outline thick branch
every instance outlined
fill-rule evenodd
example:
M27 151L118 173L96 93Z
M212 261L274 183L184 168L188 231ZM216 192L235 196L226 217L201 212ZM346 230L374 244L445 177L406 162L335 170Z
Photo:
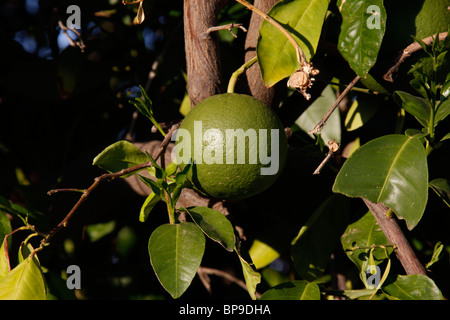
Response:
M386 214L389 210L387 207L380 203L375 204L366 199L362 199L374 216L378 224L390 243L394 245L396 254L403 267L408 275L415 274L421 274L426 275L426 270L420 262L411 247L399 226L394 218L389 218Z
M188 84L187 82L189 96L191 101L191 108L204 99L216 94L225 92L221 78L221 71L218 38L216 33L208 33L209 28L219 25L217 17L220 9L228 0L184 0L184 26L186 61ZM208 34L207 38L203 35Z
M278 101L274 101L276 86L268 88L264 85L261 75L259 64L255 64L246 70L245 74L247 79L249 94L269 105L278 105ZM252 12L252 14L249 26L245 43L245 57L244 61L248 61L256 56L256 47L259 34L259 29L263 20L258 14ZM266 14L272 6L276 4L279 0L255 0L254 5Z

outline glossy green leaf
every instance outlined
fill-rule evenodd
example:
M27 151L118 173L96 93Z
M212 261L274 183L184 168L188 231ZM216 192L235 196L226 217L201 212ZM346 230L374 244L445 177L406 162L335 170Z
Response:
M435 116L435 126L441 121L445 119L450 113L450 98L448 97L443 100L437 105L437 110Z
M383 5L383 0L355 0L343 2L341 9L342 23L338 43L338 50L357 74L363 78L367 75L370 70L377 60L378 53L384 36L386 23L386 12Z
M321 96L316 99L300 116L295 122L300 128L306 132L309 132L322 118L336 99L335 92L329 84L322 92ZM334 139L337 143L341 141L341 123L339 111L336 111L332 113L322 131L321 130L321 135L325 143Z
M320 300L320 291L319 287L317 283L312 283L302 280L297 281L293 281L280 284L268 290L261 296L259 300Z
M313 281L322 275L330 259L331 254L339 242L340 238L348 224L349 218L349 199L340 195L333 195L322 204L313 214L308 220L292 243L291 254L294 264L296 270L302 278L309 281Z
M373 265L377 265L387 258L386 251L389 255L393 250L383 232L378 225L374 217L369 210L366 214L359 219L348 226L341 238L342 247L351 261L358 267L360 271L364 271L368 270L369 264L369 254L372 246L379 246L372 249ZM387 246L386 249L380 246Z
M195 207L183 208L179 210L187 211L193 220L199 227L208 237L222 245L225 249L231 252L233 251L235 244L234 228L229 220L221 213L213 209L205 207L200 207L199 206Z
M430 118L431 111L431 107L428 100L412 95L406 92L400 91L396 91L393 96L395 101L401 106L409 113L415 117L424 127L428 127L428 125Z
M149 241L148 248L151 264L162 286L170 293L173 298L178 298L186 291L195 275L200 265L203 255L205 247L205 238L201 230L193 223L188 222L177 224L164 224L155 229L151 235Z
M19 264L0 280L0 300L46 300L46 287L44 281L44 279L36 259L27 258Z
M155 206L161 199L161 197L152 192L152 193L148 195L142 206L140 210L139 220L140 222L144 222L147 220L148 216Z
M435 191L438 196L450 207L450 180L442 178L438 178L433 180L429 183L431 188Z
M254 270L250 264L238 253L238 256L240 260L246 285L247 286L247 290L250 296L253 300L256 300L256 287L261 281L261 274Z
M106 148L98 155L93 159L93 164L111 173L119 172L120 170L129 168L134 166L140 164L148 162L148 159L145 153L140 150L130 142L122 140L115 143L111 145ZM126 177L135 174L131 173L122 177Z
M382 290L390 299L407 300L444 300L441 292L432 279L424 275L418 274L413 275L398 275L388 278L382 288Z
M410 230L415 227L422 217L428 198L428 172L427 159L424 146L420 143L420 139L403 135L393 134L374 139L357 149L346 161L337 176L333 188L334 192L341 193L351 197L360 197L365 198L375 203L381 202L392 209L398 217L405 220Z
M329 4L329 0L301 0L291 1L285 0L279 2L273 6L268 15L281 24L295 39L303 51L308 62L314 56L320 36L325 15ZM289 76L299 68L296 52L293 46L285 36L277 29L264 19L260 28L260 35L257 45L257 56L264 84L269 88L279 81Z

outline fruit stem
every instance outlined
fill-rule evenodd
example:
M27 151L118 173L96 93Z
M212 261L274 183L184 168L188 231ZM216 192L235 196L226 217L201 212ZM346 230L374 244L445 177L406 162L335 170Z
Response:
M227 90L227 93L234 93L235 85L238 77L247 69L251 66L257 61L257 57L256 56L254 57L245 63L238 69L234 72L230 78Z

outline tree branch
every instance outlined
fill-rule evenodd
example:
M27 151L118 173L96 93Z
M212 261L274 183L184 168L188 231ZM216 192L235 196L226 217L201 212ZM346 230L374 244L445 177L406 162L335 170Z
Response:
M408 275L415 274L420 274L427 275L426 270L420 262L407 240L394 217L387 217L387 213L390 209L381 203L373 203L366 199L362 199L374 216L378 224L390 243L394 245L395 252L405 271Z
M101 182L106 181L111 181L121 177L127 174L147 168L152 166L152 163L150 161L113 173L104 174L94 179L94 183L88 188L84 190L82 195L66 216L64 218L54 229L50 231L44 239L42 239L41 244L34 252L35 253L42 249L45 246L47 246L51 238L61 229L67 226L68 223L71 218L79 208L86 200L89 195L98 187ZM167 146L171 140L172 133L179 128L180 123L175 123L168 132L159 146L152 156L155 161L160 157ZM54 190L50 190L47 194L53 194L59 191L66 191L71 190L76 191L80 191L80 189L58 189Z
M402 52L400 56L397 58L396 62L386 73L383 77L383 79L387 81L392 82L394 81L393 76L393 74L397 73L401 63L402 63L415 52L416 52L422 49L421 45L417 42L414 42L406 47ZM427 45L427 46L432 44L434 41L435 36L430 36L421 40ZM439 41L443 41L447 36L448 32L444 32L439 34Z
M221 77L220 53L217 34L210 34L206 37L201 36L208 32L209 27L218 26L218 12L228 0L184 0L184 30L188 91L191 102L191 108L204 99L216 94L225 92Z
M340 95L334 103L323 117L319 122L309 133L310 134L320 133L322 129L326 123L328 119L337 107L342 100L351 90L354 85L360 80L360 76L356 76L352 81Z

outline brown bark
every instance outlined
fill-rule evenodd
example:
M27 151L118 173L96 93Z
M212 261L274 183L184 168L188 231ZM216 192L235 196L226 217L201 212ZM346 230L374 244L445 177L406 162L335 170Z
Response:
M274 100L275 92L275 86L268 88L264 86L261 75L259 65L256 63L245 71L245 76L246 76L249 94L270 106ZM252 14L245 43L245 61L252 59L256 54L256 46L259 35L259 29L263 19L258 15L252 12ZM272 6L280 0L255 0L254 6L266 13L270 10Z
M205 33L209 28L218 25L218 12L228 0L184 0L184 32L187 69L188 89L192 107L207 97L223 92L224 88L221 77L220 57L217 33Z

